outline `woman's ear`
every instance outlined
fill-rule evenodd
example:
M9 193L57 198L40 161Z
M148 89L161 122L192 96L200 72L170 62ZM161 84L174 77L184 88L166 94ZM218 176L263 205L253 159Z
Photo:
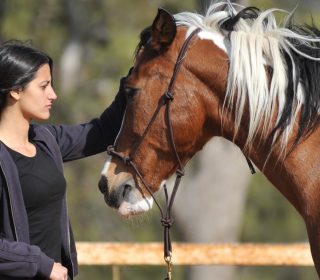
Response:
M21 96L20 94L21 90L12 90L9 92L9 96L13 99L17 101L19 100Z

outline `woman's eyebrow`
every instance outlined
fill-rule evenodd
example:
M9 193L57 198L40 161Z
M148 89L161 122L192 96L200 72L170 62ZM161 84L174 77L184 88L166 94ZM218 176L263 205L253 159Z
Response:
M52 81L50 80L44 80L42 81L38 84L45 85L46 83L46 85L50 83Z

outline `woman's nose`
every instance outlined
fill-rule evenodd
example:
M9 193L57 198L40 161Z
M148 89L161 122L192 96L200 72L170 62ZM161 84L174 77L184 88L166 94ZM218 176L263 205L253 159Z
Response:
M57 98L57 96L53 88L51 88L51 90L49 94L49 99L52 100L56 100Z

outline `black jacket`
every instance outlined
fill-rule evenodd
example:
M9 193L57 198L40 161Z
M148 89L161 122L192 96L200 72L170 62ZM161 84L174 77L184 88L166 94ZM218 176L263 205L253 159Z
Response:
M39 275L49 278L54 261L43 253L38 246L30 245L28 221L20 184L16 166L5 146L0 141L0 279L31 279L37 275ZM105 151L107 146L113 143L121 126L123 114L125 110L126 103L125 98L122 94L118 93L115 100L110 107L106 109L100 117L92 120L91 122L78 125L30 125L29 138L39 146L52 157L61 172L63 173L63 162L74 160L99 153ZM65 197L63 201L61 222L62 236L62 264L68 268L69 277L72 279L77 274L78 268L75 244L69 222Z

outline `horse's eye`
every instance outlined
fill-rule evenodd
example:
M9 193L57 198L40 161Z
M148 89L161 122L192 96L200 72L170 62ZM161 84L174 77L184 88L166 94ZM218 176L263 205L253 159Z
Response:
M130 87L125 87L124 91L126 96L129 98L131 98L135 96L139 91L139 89Z

